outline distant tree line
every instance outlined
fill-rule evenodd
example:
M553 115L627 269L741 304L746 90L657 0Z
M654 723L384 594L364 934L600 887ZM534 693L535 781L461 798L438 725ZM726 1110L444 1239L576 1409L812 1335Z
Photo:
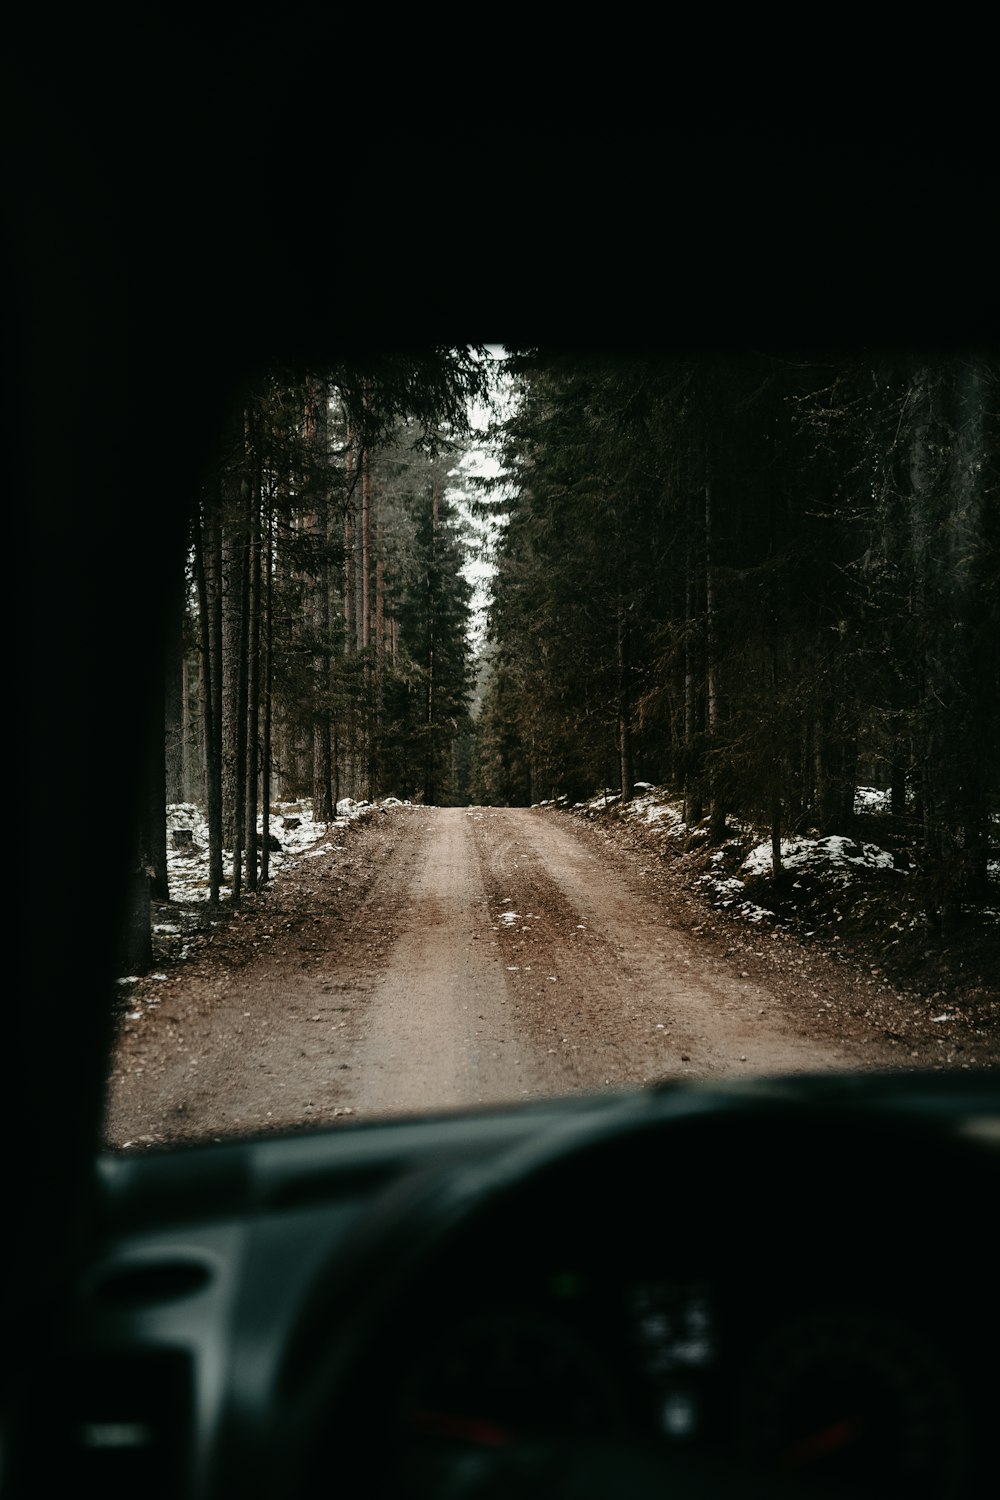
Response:
M148 880L153 895L167 897L166 802L203 802L209 827L210 899L217 903L223 888L223 850L232 853L232 898L268 879L268 818L273 799L311 798L316 819L332 821L339 798L390 795L443 803L460 794L473 672L468 628L471 588L462 571L468 557L461 521L448 499L448 478L469 432L470 401L485 394L488 375L481 351L470 346L352 362L319 371L269 371L248 388L227 415L212 470L193 491L187 569L177 577L174 617L164 664L165 734L157 736L149 770L148 817L140 835L140 886ZM138 902L132 962L141 961L149 926Z
M943 903L985 888L990 819L1000 806L1000 521L997 432L998 366L991 357L948 353L811 358L768 354L690 359L645 355L586 358L526 349L511 352L508 367L519 396L501 430L504 471L484 501L504 522L491 618L491 670L479 723L479 793L486 802L525 803L565 793L576 799L605 784L630 799L636 777L673 784L683 796L688 823L704 820L716 840L732 815L770 827L777 871L782 834L850 829L858 779L890 789L893 815L906 820L924 867L935 872Z

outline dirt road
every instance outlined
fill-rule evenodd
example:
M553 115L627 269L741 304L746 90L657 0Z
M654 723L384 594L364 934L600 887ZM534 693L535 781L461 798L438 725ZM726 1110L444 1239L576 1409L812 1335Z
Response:
M809 1070L844 1064L843 1053L797 1036L766 991L712 969L645 896L628 890L623 870L606 868L566 821L531 810L440 809L424 826L419 844L408 851L409 874L390 960L360 1018L347 1097L357 1115L499 1102L533 1094L639 1083L674 1071L694 1074Z
M350 843L302 865L236 921L200 961L141 984L115 1054L106 1127L109 1143L148 1142L522 1099L527 1096L630 1085L668 1077L818 1070L880 1062L874 1052L813 1024L788 987L763 985L739 967L740 959L679 929L663 899L649 890L642 860L602 846L575 820L540 810L399 808L369 835L368 865L352 868Z

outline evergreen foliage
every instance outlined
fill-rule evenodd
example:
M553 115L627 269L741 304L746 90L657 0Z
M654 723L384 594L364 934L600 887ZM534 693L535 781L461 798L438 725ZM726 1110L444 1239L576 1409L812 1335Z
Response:
M983 356L723 357L602 356L585 360L541 350L517 350L507 364L520 396L501 433L505 470L493 489L508 498L491 616L492 668L479 723L483 796L501 802L584 795L603 783L630 797L633 778L671 782L684 791L689 823L709 815L712 835L721 838L728 814L771 824L777 874L781 835L806 829L850 831L858 773L893 790L893 808L912 833L914 856L936 884L941 917L985 881L988 828L1000 795L997 365Z
M481 351L470 346L344 362L329 370L270 370L231 414L192 522L192 568L186 676L200 684L194 710L184 716L201 762L211 841L212 900L221 895L223 847L233 850L233 899L267 875L268 810L272 797L312 797L315 817L332 820L339 799L390 795L438 802L456 793L457 741L468 738L471 659L466 553L460 527L447 498L448 473L469 430L469 402L486 394L487 374ZM265 812L264 838L258 839L257 808Z

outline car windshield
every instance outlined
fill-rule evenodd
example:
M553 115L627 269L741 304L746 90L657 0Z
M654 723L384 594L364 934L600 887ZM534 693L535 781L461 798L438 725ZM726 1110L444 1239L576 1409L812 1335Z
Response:
M997 1064L1000 799L997 363L974 353L676 353L463 345L264 370L222 410L215 445L191 488L188 533L177 558L162 696L120 959L104 1128L105 1145L123 1151L692 1079L853 1069L968 1069Z

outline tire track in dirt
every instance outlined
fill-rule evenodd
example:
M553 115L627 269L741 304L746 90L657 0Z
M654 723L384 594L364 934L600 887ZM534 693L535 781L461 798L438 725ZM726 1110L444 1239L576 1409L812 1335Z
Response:
M857 1065L861 1059L844 1045L811 1039L772 992L717 963L670 925L669 914L630 883L624 865L599 858L592 844L563 820L543 811L478 809L473 812L484 882L490 898L496 931L513 984L516 1012L525 1018L548 1055L558 1059L565 1086L590 1088L641 1083L668 1077L800 1072Z
M629 1086L672 1077L809 1071L880 1063L874 1052L810 1036L809 1020L709 948L689 940L674 926L663 902L641 890L642 860L599 845L572 821L542 810L405 807L311 858L220 926L194 960L142 982L115 1051L106 1126L108 1144L147 1144L310 1126L339 1120L490 1105L553 1094Z
M405 807L356 829L326 850L307 852L294 867L237 913L227 909L196 955L140 982L130 1003L138 1009L120 1028L112 1058L103 1131L109 1146L151 1145L312 1126L349 1116L353 1048L372 992L395 938L396 920L434 825L434 810Z
M412 867L411 881L398 909L396 938L386 966L353 1033L351 1108L357 1117L503 1103L543 1090L530 1038L526 1041L510 1010L511 991L490 936L489 911L466 809L435 809L430 833Z

